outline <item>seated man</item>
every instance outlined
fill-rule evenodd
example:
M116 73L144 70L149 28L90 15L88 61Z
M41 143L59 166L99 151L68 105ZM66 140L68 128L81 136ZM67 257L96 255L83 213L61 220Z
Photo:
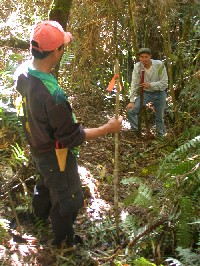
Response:
M127 117L130 123L132 130L138 131L138 114L143 106L151 102L153 103L155 112L155 118L156 130L157 136L161 137L165 135L164 120L164 113L166 106L166 97L167 95L166 90L168 86L168 79L167 72L165 66L163 62L159 60L155 60L151 59L151 50L148 48L141 48L139 51L139 58L140 62L136 63L133 72L132 77L130 98L130 102L127 106ZM140 96L135 97L138 92L140 87L143 87L143 94L142 107L140 101ZM141 82L142 71L144 71L144 81Z

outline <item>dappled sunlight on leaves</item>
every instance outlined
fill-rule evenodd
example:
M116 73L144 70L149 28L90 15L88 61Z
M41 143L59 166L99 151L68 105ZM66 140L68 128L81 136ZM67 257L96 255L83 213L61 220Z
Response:
M88 187L90 192L90 201L86 206L86 211L88 214L92 222L93 221L98 220L103 218L102 215L103 212L108 212L111 208L110 204L108 203L104 200L100 198L100 195L98 189L98 183L97 181L90 172L89 170L88 170L84 167L79 167L79 171L83 184L83 185Z
M21 238L21 236L15 234L4 246L2 244L0 247L0 260L4 261L4 265L32 265L31 262L34 265L39 265L40 261L40 258L38 261L38 253L39 253L41 257L44 250L43 247L37 244L37 239L34 237L24 234ZM46 256L44 253L44 257Z

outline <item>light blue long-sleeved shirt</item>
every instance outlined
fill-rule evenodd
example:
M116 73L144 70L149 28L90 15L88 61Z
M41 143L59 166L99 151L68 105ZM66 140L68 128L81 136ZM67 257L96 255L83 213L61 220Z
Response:
M141 70L145 70L144 81L150 83L150 88L148 89L144 88L144 90L151 92L158 91L163 91L167 89L168 85L168 77L167 73L166 68L163 62L159 60L155 60L151 59L152 63L151 67L149 69L145 69L142 63L140 62L136 63L133 70L132 77L131 87L130 98L130 102L134 102L136 96L139 90L140 81L141 79Z

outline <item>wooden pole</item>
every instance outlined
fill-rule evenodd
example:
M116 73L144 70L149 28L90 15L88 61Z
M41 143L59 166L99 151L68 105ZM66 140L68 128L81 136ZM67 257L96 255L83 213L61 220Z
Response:
M118 153L119 147L119 134L117 133L115 133L115 147L114 172L114 204L115 214L116 232L117 240L119 240L119 209L118 204L119 206L118 194L118 190L119 176L118 178L119 170L119 157L118 159L119 151ZM115 80L117 89L116 98L115 117L117 120L119 117L119 102L120 88L120 84L119 77ZM115 74L119 75L119 62L117 58L116 58L114 71L115 73Z
M15 208L14 203L10 192L8 189L7 194L8 192L8 197L10 202L12 211L14 215L18 229L18 230L21 236L22 232L22 228L16 211Z
M170 36L169 20L169 16L168 15L171 9L170 10L170 6L165 5L161 6L157 0L156 3L156 7L160 22L162 33L163 40L163 44L164 52L166 56L166 61L169 79L169 88L172 99L174 113L175 123L175 130L178 130L179 122L179 117L178 108L176 100L175 93L173 85L173 79L172 66L171 62L170 55L172 52Z

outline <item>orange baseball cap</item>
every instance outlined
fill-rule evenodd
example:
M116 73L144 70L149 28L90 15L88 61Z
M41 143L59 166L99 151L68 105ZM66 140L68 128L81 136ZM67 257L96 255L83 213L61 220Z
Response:
M74 40L73 35L69 32L65 32L60 24L56 21L44 21L37 24L34 29L31 37L31 41L33 41L37 42L38 46L38 47L32 44L31 43L31 47L41 52L46 51L51 51L55 50L63 44L69 43L70 42Z

